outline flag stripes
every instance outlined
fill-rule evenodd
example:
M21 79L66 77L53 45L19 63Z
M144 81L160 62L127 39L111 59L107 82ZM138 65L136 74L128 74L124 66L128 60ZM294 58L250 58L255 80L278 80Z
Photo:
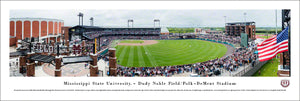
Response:
M272 37L268 39L267 39L261 43L262 44L257 45L258 55L259 57L259 61L264 61L274 58L278 53L282 53L283 52L288 51L288 27L285 29L280 33L279 34Z

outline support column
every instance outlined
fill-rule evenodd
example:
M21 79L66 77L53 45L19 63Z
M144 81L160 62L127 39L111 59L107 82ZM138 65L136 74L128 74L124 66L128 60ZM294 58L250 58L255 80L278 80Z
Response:
M51 40L50 39L51 43L52 44L50 44L52 48L53 46L52 52L49 52L51 56L56 56L57 54L55 52L55 45L53 41ZM49 49L50 49L50 48L49 47Z
M24 21L21 21L22 25L22 41L24 38L24 28L25 30L24 24L25 26Z
M87 55L86 51L84 50L86 50L85 45L85 40L83 40L81 45L82 47L82 54L83 56Z
M94 60L91 62L90 69L90 76L93 77L97 77L98 76L98 72L97 59L97 54L91 54L90 57Z
M34 61L27 59L27 69L26 67L27 76L31 77L35 76L35 65ZM27 56L28 59L30 57L36 54L34 53L28 53Z
M32 37L32 33L33 25L33 21L30 21L31 26L30 35L30 39Z
M58 34L59 32L59 22L57 22L57 35L60 35Z
M71 55L70 54L70 52L69 47L70 49L69 44L69 40L67 40L65 44L66 46L67 44L67 56Z
M67 48L68 53L69 51L69 40L67 40L66 42Z
M283 53L279 53L280 55L280 65L283 65Z
M116 61L117 59L115 54L116 50L115 48L109 48L109 76L117 76L117 62Z
M49 24L50 26L49 21L47 21L47 38L48 36L47 40L48 38L47 43L51 42L50 41L49 34Z
M14 35L16 38L16 28L17 30L16 26L17 22L16 24L17 21L14 21ZM16 40L18 40L17 37Z
M39 19L39 41L41 37L41 21Z
M19 59L19 73L25 73L26 63L26 56L20 56Z
M34 77L35 75L35 63L27 63L27 76L30 77Z
M53 20L53 35L55 35L55 22Z
M56 55L55 62L55 68L56 66L55 71L55 77L61 77L61 70L62 72L61 67L61 63L62 57L57 57Z

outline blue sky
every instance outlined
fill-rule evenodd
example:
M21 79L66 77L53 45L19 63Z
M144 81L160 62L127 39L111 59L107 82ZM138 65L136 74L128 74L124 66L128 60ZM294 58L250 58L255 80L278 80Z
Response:
M29 17L34 17L51 18L60 19L64 20L65 26L73 26L78 25L78 18L77 14L81 11L84 15L84 25L90 25L89 17L94 17L94 25L96 26L127 27L127 19L133 19L135 27L153 27L153 19L160 19L161 26L168 27L224 27L225 20L224 16L226 16L226 22L236 22L245 21L244 13L246 13L246 21L252 21L256 22L257 27L276 27L275 20L275 10L233 10L205 10L201 9L197 10L175 10L177 9L171 10L151 10L147 9L143 10L144 9L138 10L89 10L91 9L85 10L79 10L68 10L10 10L10 18ZM280 27L281 25L281 10L277 9L277 26Z

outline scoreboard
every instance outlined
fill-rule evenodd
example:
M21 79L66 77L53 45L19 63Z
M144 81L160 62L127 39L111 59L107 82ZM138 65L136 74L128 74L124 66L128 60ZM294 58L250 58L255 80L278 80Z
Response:
M241 47L248 47L248 35L245 33L241 33Z

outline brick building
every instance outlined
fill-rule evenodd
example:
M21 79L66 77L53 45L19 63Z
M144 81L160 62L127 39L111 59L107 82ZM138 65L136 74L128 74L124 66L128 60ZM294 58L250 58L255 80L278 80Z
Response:
M255 34L256 29L255 26L255 22L236 22L232 23L226 23L225 29L225 33L228 35L236 36L240 36L242 32L243 33L245 33L249 36L247 37L250 38L254 40L255 38L256 32Z
M11 42L10 45L16 45L16 44L18 40L22 40L26 38L32 38L30 37L39 38L39 40L43 40L47 42L48 42L51 40L60 42L61 30L62 32L61 27L64 26L64 21L62 20L57 19L41 18L10 18L10 36L12 37L9 39L15 42ZM11 39L14 38L16 39Z
M72 28L68 26L64 26L60 29L62 29L62 35L61 33L62 40L62 42L63 40L65 45L69 40L69 28Z

